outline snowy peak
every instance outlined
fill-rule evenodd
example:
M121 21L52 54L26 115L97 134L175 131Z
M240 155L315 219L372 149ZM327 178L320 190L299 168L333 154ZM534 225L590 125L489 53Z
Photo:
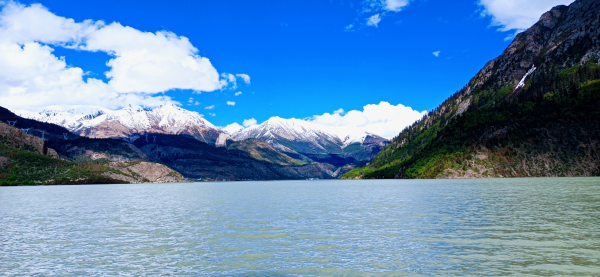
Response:
M297 119L285 119L278 117L273 117L261 124L252 126L233 135L235 138L239 137L244 139L248 138L269 139L280 137L290 140L308 141L313 142L320 139L335 140L339 140L339 138L325 130L328 126L324 126Z
M167 103L151 110L137 105L131 105L119 110L111 110L99 107L87 106L79 106L67 109L63 109L59 107L49 107L38 113L19 111L13 111L23 117L45 122L54 123L65 127L72 132L89 137L102 138L110 138L114 137L134 139L136 134L151 133L174 134L186 134L194 137L201 141L214 145L217 139L223 132L209 122L196 112L185 110L172 103Z
M92 120L104 114L111 112L111 110L100 107L92 106L72 106L66 107L50 106L38 113L26 111L13 110L14 113L22 117L31 119L43 122L57 124L71 130L75 129L81 126L81 121Z
M131 105L131 104L129 105L123 109L121 110L131 114L143 112L146 110L142 107L137 105Z
M326 137L331 140L338 140L345 146L354 143L363 143L367 137L379 137L377 135L363 131L352 126L330 126L318 124L294 118L290 119L285 119L278 117L272 117L260 125L252 126L233 134L233 138L255 136L259 135L264 138L266 137L273 138L275 135L283 137L302 139L314 139Z
M259 125L255 125L242 130L232 135L233 139L238 141L252 138L266 141L276 148L285 152L292 152L312 154L343 154L347 146L359 143L360 147L373 145L382 146L389 141L378 136L361 130L354 127L346 126L339 127L322 125L298 119L285 119L278 117L273 117Z

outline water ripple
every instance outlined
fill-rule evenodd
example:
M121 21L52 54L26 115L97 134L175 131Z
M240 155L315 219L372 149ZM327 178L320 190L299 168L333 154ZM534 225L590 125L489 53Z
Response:
M288 275L321 276L481 275L485 276L512 275L600 275L600 178L548 178L544 179L476 180L402 180L256 182L30 187L0 187L0 275L62 275L69 276L92 275Z

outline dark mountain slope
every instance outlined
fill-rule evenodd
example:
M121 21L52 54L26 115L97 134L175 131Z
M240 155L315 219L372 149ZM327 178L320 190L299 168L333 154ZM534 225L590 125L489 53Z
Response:
M39 122L39 121L28 119L23 118L14 114L14 113L3 107L0 107L0 121L1 121L12 126L12 122L14 121L14 127L21 129L26 129L26 133L39 137L44 137L44 139L64 139L64 135L66 134L68 138L75 138L80 136L71 134L71 132L65 128L55 124ZM11 124L8 124L10 120Z
M246 139L246 140L235 142L228 146L228 150L237 150L245 152L249 154L253 159L269 162L275 164L286 166L291 165L298 166L307 164L303 162L292 158L278 151L272 146L266 142L258 139Z
M329 179L334 178L335 166L315 163L301 166L284 166L267 161L254 159L251 154L237 149L229 150L225 148L217 148L189 137L157 134L149 135L148 142L143 136L132 143L148 156L150 160L166 165L176 170L185 176L191 178L240 180L269 180L314 178Z
M542 16L539 22L525 32L519 34L501 56L489 62L469 83L465 88L455 94L422 119L403 131L393 142L374 158L370 165L347 173L344 178L453 178L476 177L539 176L587 176L599 174L598 141L599 119L598 108L600 76L598 62L600 55L599 41L600 31L600 0L578 0L568 7L558 6Z
M82 137L79 138L66 140L62 139L53 139L47 142L46 145L51 148L56 150L61 156L71 160L75 160L81 162L121 161L148 161L148 157L136 147L130 143L121 139L97 139Z

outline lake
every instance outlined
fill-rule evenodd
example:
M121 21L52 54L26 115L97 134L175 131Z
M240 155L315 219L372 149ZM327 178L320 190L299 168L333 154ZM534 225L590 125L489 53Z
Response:
M235 182L25 187L0 187L0 275L161 275L281 275L386 276L417 275L600 275L600 178L531 178L525 179L446 180L403 180Z

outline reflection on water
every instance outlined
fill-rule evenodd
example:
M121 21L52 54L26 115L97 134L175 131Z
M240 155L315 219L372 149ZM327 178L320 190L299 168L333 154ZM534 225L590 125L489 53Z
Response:
M396 276L405 275L600 275L600 178L550 178L546 179L438 180L306 181L77 186L31 187L0 187L0 275L24 274L61 275L121 274L282 275Z

